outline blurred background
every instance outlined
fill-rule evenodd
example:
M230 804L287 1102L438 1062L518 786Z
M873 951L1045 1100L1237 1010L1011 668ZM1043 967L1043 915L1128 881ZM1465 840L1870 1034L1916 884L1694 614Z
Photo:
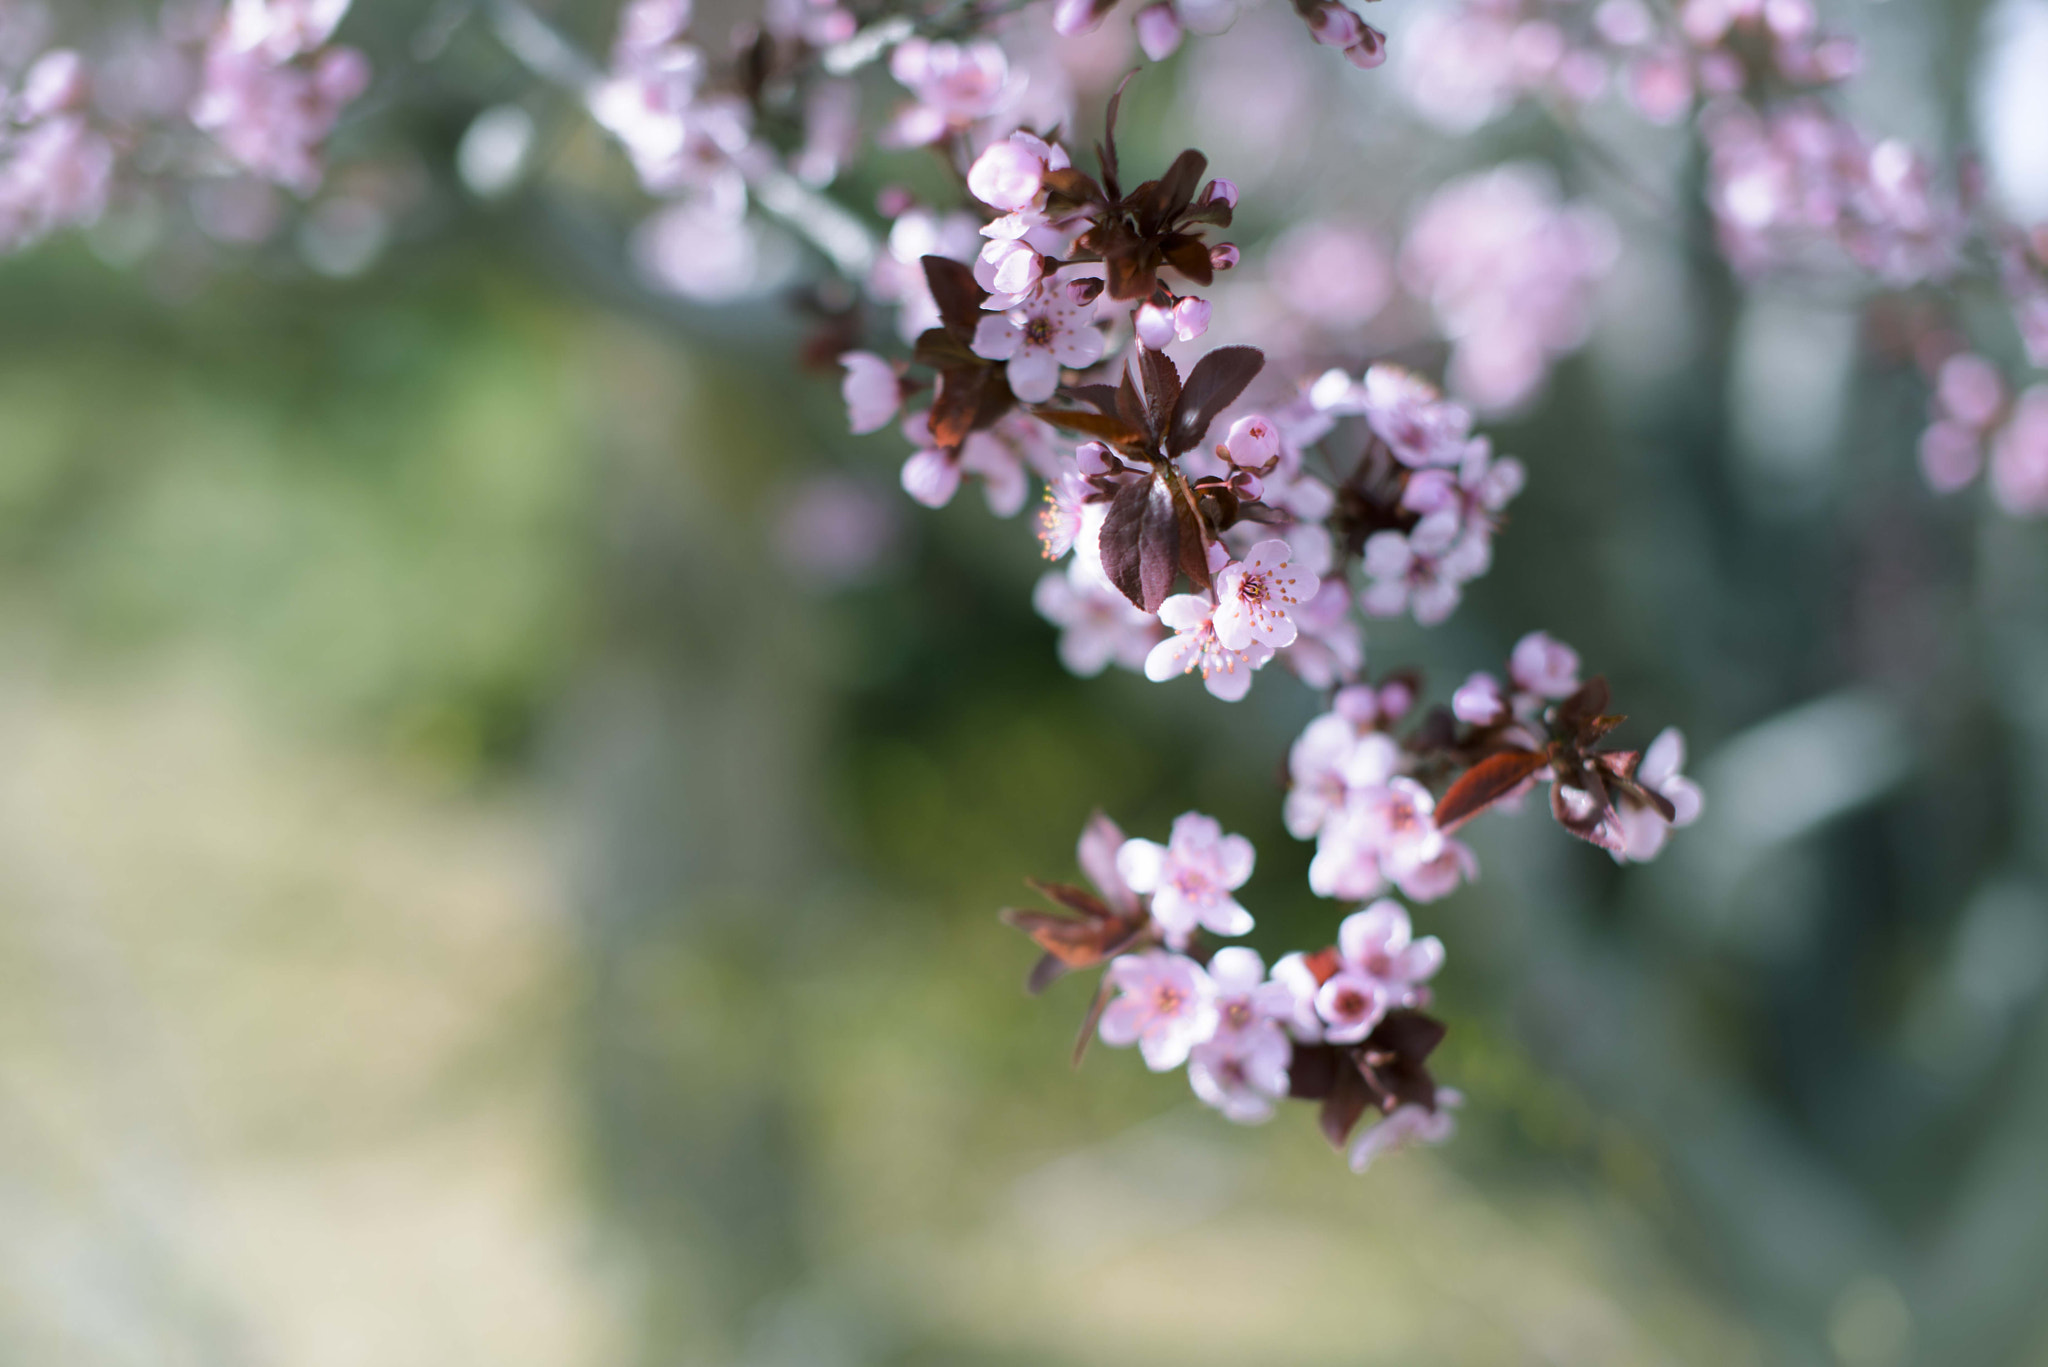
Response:
M1744 291L1711 252L1686 139L1598 122L1625 176L1529 113L1455 140L1423 130L1386 82L1325 60L1217 108L1224 45L1307 47L1284 7L1258 9L1133 87L1127 158L1197 142L1246 189L1246 262L1308 213L1397 239L1414 193L1505 158L1535 158L1613 218L1620 247L1590 343L1491 431L1532 473L1488 575L1445 629L1374 625L1370 667L1424 666L1434 698L1541 626L1611 676L1639 743L1668 723L1688 733L1708 812L1657 864L1625 870L1531 815L1480 822L1481 881L1417 915L1448 947L1440 1076L1468 1095L1455 1142L1350 1175L1301 1108L1239 1130L1122 1052L1066 1063L1086 985L1022 994L1033 951L994 919L1028 875L1073 878L1072 842L1093 807L1151 836L1191 806L1254 838L1259 949L1326 943L1341 910L1307 893L1308 849L1283 832L1275 761L1320 702L1276 671L1235 709L1188 685L1069 677L1030 601L1038 547L971 496L930 514L896 492L897 436L848 438L833 376L797 369L805 320L771 282L725 306L653 295L625 268L617 160L474 32L418 56L418 7L361 0L345 31L405 97L345 128L365 164L263 250L228 252L134 212L0 266L0 1358L59 1364L803 1364L2048 1364L2048 530L1925 488L1913 460L1927 389L1834 284ZM1883 129L1934 147L1981 141L2015 196L2040 190L2039 4L1889 0L1827 12L1870 53L1853 102ZM477 114L513 100L532 117L543 175L456 174ZM1353 370L1376 350L1377 299L1303 349ZM564 25L602 48L610 4L556 6ZM1377 20L1395 34L1424 7L1401 0Z

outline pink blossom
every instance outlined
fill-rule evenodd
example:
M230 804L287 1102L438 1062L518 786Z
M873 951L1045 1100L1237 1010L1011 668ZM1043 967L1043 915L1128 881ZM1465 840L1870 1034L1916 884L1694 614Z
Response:
M1292 550L1285 541L1274 539L1256 543L1243 561L1231 563L1213 578L1218 604L1211 619L1218 642L1227 650L1244 651L1256 643L1278 648L1292 644L1297 634L1291 610L1316 590L1316 581L1292 568Z
M1936 380L1936 402L1947 416L1966 428L1982 430L1994 421L2004 401L2004 382L1996 366L1982 356L1965 352L1951 356L1942 363Z
M1102 333L1092 325L1093 306L1075 306L1061 290L1038 291L1027 303L1004 314L983 318L977 327L971 349L982 358L1004 361L1010 387L1019 399L1029 403L1041 403L1051 398L1059 383L1062 367L1085 368L1099 360L1105 347Z
M1118 867L1128 885L1138 892L1153 894L1152 915L1174 943L1182 943L1199 926L1223 936L1241 936L1253 928L1252 918L1231 894L1251 876L1255 857L1251 841L1240 835L1226 835L1216 819L1190 811L1175 819L1167 846L1143 839L1127 840L1117 856Z
M1372 429L1402 463L1414 467L1455 464L1463 458L1470 433L1471 413L1460 405L1445 401L1435 387L1413 373L1395 365L1377 364L1366 372L1361 393L1331 406L1335 411L1361 411Z
M1388 530L1373 534L1364 545L1363 567L1370 582L1360 595L1361 608L1372 616L1393 617L1409 611L1421 625L1434 625L1446 619L1462 599L1462 585L1483 573L1491 563L1490 545L1485 528L1466 527L1454 511L1429 514L1409 533Z
M1323 1039L1323 1022L1314 1005L1321 986L1303 953L1295 952L1285 955L1273 965L1271 984L1286 993L1285 1010L1275 1015L1293 1038L1305 1043L1317 1043Z
M1090 678L1101 673L1112 663L1134 671L1143 669L1147 657L1161 635L1157 621L1118 592L1082 571L1078 559L1066 571L1054 570L1043 575L1033 591L1033 607L1040 616L1061 629L1058 651L1062 664L1074 675Z
M56 230L93 223L105 209L115 164L113 147L76 115L59 115L31 125L8 146L0 163L0 252L20 249Z
M1297 607L1293 614L1299 633L1294 643L1281 652L1283 660L1304 682L1317 689L1325 689L1355 675L1365 662L1365 644L1362 630L1351 614L1351 591L1341 578L1324 579L1313 596Z
M1635 775L1637 783L1670 801L1675 813L1669 824L1655 809L1625 801L1618 805L1614 814L1621 836L1621 848L1611 851L1617 862L1647 862L1659 853L1671 828L1690 825L1699 818L1704 798L1698 786L1680 773L1686 752L1681 731L1668 727L1657 736L1643 756Z
M1393 1008L1426 1005L1428 991L1422 986L1440 970L1444 960L1443 945L1434 935L1413 939L1411 921L1405 908L1392 899L1382 899L1349 916L1340 925L1337 947L1343 968L1378 983Z
M1210 1037L1218 1023L1212 983L1202 967L1186 957L1159 949L1136 955L1124 955L1112 961L1105 974L1120 995L1105 1008L1097 1033L1106 1045L1124 1048L1136 1042L1149 1069L1158 1073L1185 1063L1192 1048Z
M985 149L969 169L968 187L978 200L1006 213L1020 211L1038 204L1047 172L1070 166L1067 152L1055 144L1049 144L1027 132L1019 131Z
M306 42L331 17L338 19L346 4L302 5L266 0L238 2L207 46L201 86L191 105L190 118L247 169L301 194L310 194L323 179L319 153L342 111L367 88L371 74L365 57L351 48L323 48Z
M1456 1129L1450 1109L1462 1103L1462 1096L1453 1089L1439 1088L1436 1093L1434 1110L1412 1103L1403 1105L1360 1132L1352 1142L1348 1162L1354 1173L1362 1174L1380 1156L1414 1144L1438 1145L1449 1139Z
M1459 720L1475 726L1492 726L1504 721L1510 713L1498 680L1485 672L1474 672L1453 695L1452 711Z
M1953 493L1974 481L1983 468L1984 459L1982 443L1978 432L1960 423L1938 419L1922 432L1917 448L1920 467L1929 487L1937 493Z
M1238 701L1250 690L1251 674L1273 657L1273 648L1255 640L1242 650L1231 650L1220 643L1212 619L1218 608L1208 595L1171 595L1161 604L1158 619L1176 633L1153 648L1145 663L1146 678L1159 683L1199 668L1206 688L1213 696L1226 701Z
M1458 392L1489 409L1506 409L1523 402L1540 386L1552 359L1582 346L1591 328L1593 287L1618 257L1618 242L1611 222L1589 205L1563 203L1551 172L1532 163L1513 163L1447 183L1434 193L1416 216L1402 248L1400 275L1410 291L1428 303L1453 352L1448 374Z
M1195 1047L1189 1059L1190 1083L1199 1097L1237 1123L1259 1123L1270 1117L1276 1100L1286 1095L1292 1050L1284 1024L1294 1015L1294 994L1287 985L1267 980L1263 962L1257 952L1237 945L1218 949L1207 966L1215 990L1218 1021L1212 1038Z
M1541 631L1528 633L1518 641L1510 655L1509 676L1518 688L1550 700L1562 700L1578 690L1580 661L1575 651Z
M1134 23L1139 45L1151 61L1163 61L1180 47L1183 35L1183 26L1170 3L1157 3L1143 7L1135 18Z
M2048 386L2034 385L2019 395L2007 425L1999 434L1993 446L1990 471L1992 492L2001 506L2015 516L2032 517L2048 515Z
M906 419L902 429L906 438L919 448L906 460L901 473L902 488L917 502L933 508L946 507L958 489L964 473L980 475L990 511L999 517L1013 516L1020 509L1028 491L1020 457L1014 447L987 431L972 432L956 451L932 446L927 413L919 412Z
M1423 903L1437 901L1478 876L1478 865L1473 851L1462 842L1446 837L1441 850L1435 858L1421 862L1397 876L1394 881L1402 893L1412 901Z
M1342 809L1324 821L1309 872L1310 889L1320 896L1347 899L1372 897L1384 890L1388 883L1409 877L1440 858L1444 839L1433 821L1433 797L1417 781L1395 775L1380 783L1352 785Z
M918 102L895 117L884 140L898 146L926 146L995 113L1010 95L1010 71L1001 46L985 39L962 44L912 37L897 45L890 57L890 73L915 96Z
M1298 840L1316 837L1332 817L1343 810L1353 791L1383 783L1397 773L1402 759L1398 743L1381 731L1360 733L1355 723L1334 711L1314 718L1289 750L1290 788L1282 811L1287 828Z
M844 353L838 358L846 373L842 381L842 396L848 409L851 431L856 434L866 434L879 430L893 418L901 404L901 385L893 367L880 357L868 352L855 351Z
M1233 464L1259 469L1282 453L1279 432L1270 419L1257 413L1235 419L1228 431L1224 443Z

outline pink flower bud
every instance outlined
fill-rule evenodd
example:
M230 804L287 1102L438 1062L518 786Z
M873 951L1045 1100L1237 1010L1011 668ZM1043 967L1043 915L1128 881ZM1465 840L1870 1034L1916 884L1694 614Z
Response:
M1163 351L1176 339L1172 311L1148 302L1137 310L1135 325L1138 338L1143 346L1155 351Z
M1238 187L1230 180L1219 178L1210 180L1201 197L1201 202L1205 204L1219 203L1228 208L1235 208L1239 199Z
M1163 61L1179 48L1183 37L1182 24L1172 5L1168 3L1157 3L1146 7L1139 12L1134 22L1138 43L1148 58L1154 61Z
M1988 426L1996 416L2004 398L2004 386L1998 369L1989 360L1971 353L1960 353L1949 358L1943 363L1938 375L1936 393L1938 402L1947 415L1966 427L1980 430Z
M1107 445L1098 441L1091 441L1080 445L1076 448L1075 455L1078 467L1083 475L1106 475L1119 470L1121 466Z
M1389 722L1397 721L1408 713L1415 701L1415 692L1412 686L1404 682L1396 681L1382 685L1377 692L1377 704L1380 715Z
M1367 70L1377 68L1385 62L1387 57L1386 35L1370 25L1363 25L1364 35L1361 40L1345 49L1344 56L1356 69Z
M1115 0L1059 0L1055 6L1052 23L1054 30L1062 36L1074 36L1089 32L1098 27Z
M1105 287L1105 281L1098 277L1081 277L1066 281L1066 288L1069 299L1075 306L1085 308L1095 303Z
M1225 440L1233 464L1257 468L1280 454L1280 439L1276 428L1266 416L1253 414L1238 418L1231 426Z
M1489 726L1505 720L1508 715L1508 708L1499 683L1494 677L1483 672L1476 672L1453 694L1452 711L1459 720L1475 726Z
M1326 0L1307 20L1312 39L1320 44L1348 49L1363 38L1366 26L1356 14L1334 0Z
M1207 301L1189 295L1177 302L1171 311L1175 336L1182 341L1191 341L1203 335L1208 330L1212 309Z
M1249 501L1256 501L1262 498L1263 492L1262 482L1257 475L1246 469L1237 469L1232 471L1229 481L1230 487L1240 498Z
M1030 205L1039 193L1046 168L1044 161L1030 148L1013 139L1006 139L987 148L973 163L967 177L968 190L984 203L1005 212L1019 211Z
M1210 251L1210 262L1212 271L1221 272L1234 268L1240 262L1240 252L1233 244L1223 243L1212 247Z
M1379 720L1378 695L1370 685L1359 684L1348 686L1339 690L1333 699L1332 710L1356 726L1372 726Z

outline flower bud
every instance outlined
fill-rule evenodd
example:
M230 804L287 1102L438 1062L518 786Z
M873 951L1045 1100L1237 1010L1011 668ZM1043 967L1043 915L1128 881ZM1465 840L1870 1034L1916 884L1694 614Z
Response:
M1135 325L1138 338L1142 345L1153 351L1164 351L1176 338L1173 315L1170 310L1148 302L1137 310Z
M1190 296L1179 300L1171 310L1175 337L1182 341L1191 341L1203 335L1208 330L1212 309L1206 300Z
M1235 208L1239 199L1239 191L1233 182L1226 179L1217 178L1210 180L1201 197L1201 203L1206 204L1220 204L1228 208Z
M1307 20L1312 37L1317 43L1347 49L1362 40L1366 26L1356 14L1334 0L1325 0Z
M1144 8L1137 14L1134 24L1139 45L1151 61L1163 61L1179 48L1183 37L1183 29L1180 19L1170 3L1157 3Z
M1212 271L1219 272L1231 269L1239 263L1240 253L1234 244L1223 243L1210 248L1210 262Z
M1108 446L1100 441L1091 441L1077 446L1075 455L1078 467L1083 475L1106 475L1122 468Z
M1260 468L1280 454L1280 438L1271 421L1262 415L1253 414L1238 418L1231 426L1225 440L1231 462L1239 466Z
M1345 49L1344 56L1356 69L1367 70L1376 68L1385 62L1387 56L1386 35L1370 25L1362 25L1363 34L1360 40Z

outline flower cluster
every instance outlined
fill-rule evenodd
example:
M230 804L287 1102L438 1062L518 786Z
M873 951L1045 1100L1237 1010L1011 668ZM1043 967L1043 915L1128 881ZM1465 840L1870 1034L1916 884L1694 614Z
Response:
M170 7L156 32L138 32L128 44L98 57L66 47L45 51L18 73L0 68L0 253L20 250L57 231L93 225L116 195L161 177L189 181L197 224L219 241L260 242L275 224L270 184L309 196L323 183L325 146L344 109L367 89L371 71L362 53L330 42L350 0L234 0L223 7ZM241 182L222 176L222 155Z
M304 195L318 189L323 173L320 152L345 107L363 93L370 81L370 66L359 50L329 45L333 32L349 8L350 0L233 0L206 46L199 87L189 111L194 124L210 133L235 161L256 175Z
M1461 1101L1453 1090L1438 1087L1425 1064L1445 1030L1424 1012L1445 952L1435 936L1415 937L1406 908L1389 898L1374 902L1341 921L1335 946L1284 956L1270 967L1248 946L1212 946L1206 937L1238 937L1253 929L1253 918L1235 898L1255 864L1251 843L1194 811L1175 819L1167 844L1125 838L1112 820L1097 813L1079 841L1078 860L1094 889L1036 880L1031 885L1063 912L1010 908L1002 915L1045 950L1028 983L1037 992L1066 972L1103 966L1102 979L1075 1047L1077 1061L1092 1036L1113 1047L1136 1046L1149 1069L1159 1073L1185 1067L1195 1096L1238 1123L1263 1123L1287 1097L1320 1101L1323 1131L1361 1173L1376 1156L1410 1142L1442 1142L1453 1129L1447 1110ZM1356 1129L1369 1109L1381 1118L1361 1132Z
M1609 270L1618 254L1617 234L1605 215L1585 204L1564 204L1549 170L1530 163L1512 163L1443 185L1420 210L1407 236L1400 263L1403 281L1413 294L1427 302L1452 349L1447 378L1453 390L1485 409L1513 408L1536 394L1554 359L1580 348L1591 330L1591 289Z
M88 111L89 82L83 59L73 50L56 50L44 54L25 72L18 89L5 98L5 123L0 125L0 252L16 251L57 230L93 223L104 210L115 164L115 150L107 138L93 128Z

